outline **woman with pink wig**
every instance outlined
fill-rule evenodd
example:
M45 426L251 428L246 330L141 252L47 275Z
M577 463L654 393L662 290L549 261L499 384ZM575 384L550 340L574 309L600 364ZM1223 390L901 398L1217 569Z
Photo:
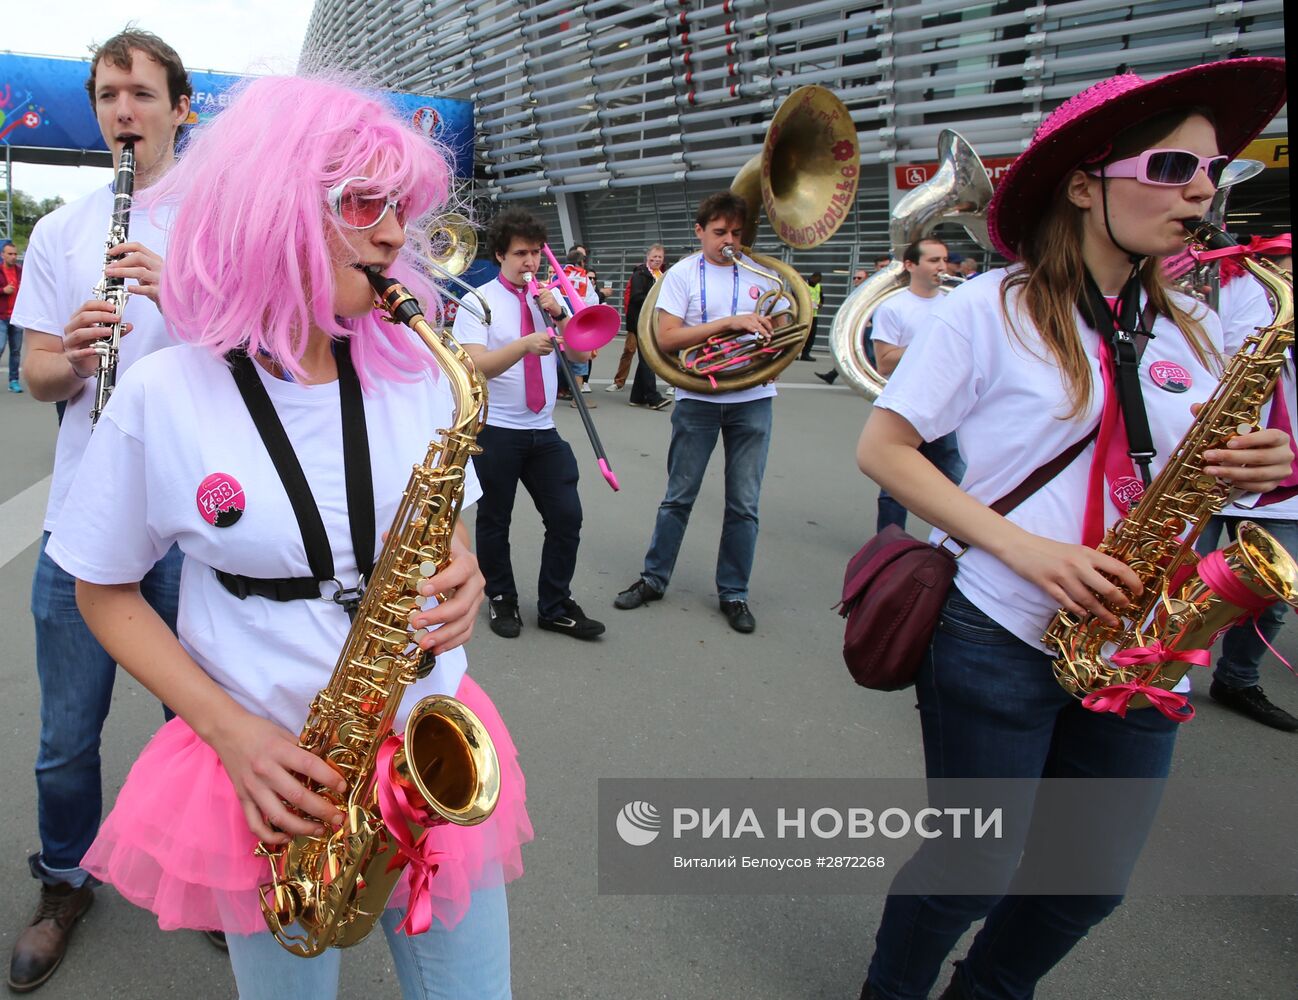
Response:
M381 548L373 527L390 523L413 464L421 462L430 439L451 422L453 403L426 347L378 314L364 267L379 266L433 307L436 295L410 245L424 218L447 204L450 172L438 149L397 119L380 98L319 81L267 77L250 83L218 119L196 130L184 159L156 189L156 199L176 206L161 287L162 310L181 345L158 352L126 373L99 423L71 494L83 517L63 521L49 543L51 556L78 579L78 602L91 629L121 665L178 714L146 746L83 863L89 872L156 914L161 927L225 932L240 997L328 997L337 994L339 950L308 961L290 955L267 933L257 889L270 875L254 847L322 833L342 815L308 783L343 789L339 775L296 742L313 696L326 685L350 625L346 605ZM404 695L403 710L433 692L455 695L484 721L501 761L501 797L493 816L477 827L438 826L428 834L440 864L426 890L400 884L382 921L404 997L507 997L510 993L508 923L503 884L522 873L520 845L531 838L523 779L509 734L487 695L468 677L465 651L483 594L483 580L462 526L457 526L451 565L421 585L423 594L452 594L411 617L436 665ZM177 639L139 596L140 577L174 541L185 553ZM474 503L481 491L469 468L463 502Z
M1015 779L1028 790L1027 807L1006 811L1002 836L974 842L945 826L897 873L884 910L861 998L917 1000L928 996L949 953L973 923L985 921L941 997L1020 1000L1118 903L1152 822L1180 722L1192 715L1185 692L1163 692L1155 708L1092 711L1057 684L1043 636L1058 608L1118 625L1113 611L1141 592L1140 578L1127 565L1096 550L1106 527L1129 512L1192 424L1194 409L1212 394L1222 371L1223 330L1215 314L1163 285L1159 261L1183 248L1188 224L1206 212L1222 169L1285 104L1284 60L1252 58L1202 65L1148 82L1128 73L1102 81L1056 108L1000 182L988 209L989 235L1012 265L961 286L946 297L905 355L863 429L857 456L860 469L935 528L934 544L967 543L926 658L914 678L929 779ZM1206 453L1207 472L1245 491L1271 491L1294 471L1289 433L1273 427L1238 435ZM1057 814L1039 806L1042 778L1145 779L1150 793L1123 822L1102 809L1084 813L1061 831ZM953 432L969 467L958 487L923 457L919 445ZM1004 516L991 508L1032 476L1041 469L1039 487ZM1059 846L1046 830L1079 847L1062 861L1045 857ZM1146 413L1151 447L1137 446L1136 413ZM939 804L952 785L934 781L930 791Z

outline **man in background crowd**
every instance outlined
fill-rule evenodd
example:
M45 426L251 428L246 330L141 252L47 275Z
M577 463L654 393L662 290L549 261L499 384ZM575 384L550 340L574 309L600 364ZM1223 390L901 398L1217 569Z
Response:
M622 388L631 354L636 353L639 322L645 300L662 273L665 257L665 248L660 244L655 244L647 251L644 263L634 268L627 287L625 316L626 344L613 388ZM661 411L671 404L673 398L658 391L654 373L641 354L638 361L629 398L629 405Z
M926 324L932 311L941 300L940 292L945 276L949 274L947 248L940 240L926 238L915 242L906 251L903 262L909 280L905 288L883 301L873 315L873 338L877 358L876 367L881 375L889 377L901 360L907 347ZM959 483L965 469L953 433L922 445L919 451L953 481ZM904 528L908 513L887 491L881 489L878 501L877 531L892 523Z
M0 246L0 355L2 357L7 344L9 351L9 391L16 393L23 392L20 380L20 361L23 330L11 321L13 310L21 280L21 269L17 261L17 248L11 240L5 240Z

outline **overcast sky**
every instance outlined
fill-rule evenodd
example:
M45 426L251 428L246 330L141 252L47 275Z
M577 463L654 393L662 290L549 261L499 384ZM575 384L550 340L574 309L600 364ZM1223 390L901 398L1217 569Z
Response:
M139 28L156 33L174 47L190 69L230 72L293 72L298 57L314 0L132 0L124 5L102 0L20 0L4 4L0 19L0 50L26 54L88 57L88 45L106 40L124 27L128 18ZM41 166L15 162L13 166L13 186L39 199L60 195L69 201L111 180L108 168Z

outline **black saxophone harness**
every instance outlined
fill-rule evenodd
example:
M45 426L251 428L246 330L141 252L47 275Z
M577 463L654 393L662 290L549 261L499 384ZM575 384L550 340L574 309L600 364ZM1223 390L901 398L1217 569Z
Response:
M319 598L341 605L353 619L364 593L365 585L373 570L375 531L372 469L361 385L350 356L350 341L343 339L335 342L333 350L338 369L342 427L344 472L351 539L360 577L356 586L347 588L337 579L329 539L308 482L288 436L252 360L244 350L226 355L237 387L287 493L300 529L312 577L256 578L215 570L216 576L227 591L242 600L251 595L281 602ZM322 584L335 583L335 593L322 595Z

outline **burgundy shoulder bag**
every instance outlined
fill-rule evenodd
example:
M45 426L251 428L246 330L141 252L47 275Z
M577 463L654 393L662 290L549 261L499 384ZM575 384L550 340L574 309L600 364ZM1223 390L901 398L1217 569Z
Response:
M847 668L858 684L876 690L898 690L911 686L930 642L956 572L956 555L943 546L935 546L911 536L896 525L889 525L866 543L849 561L845 574L842 599L837 609L846 620L843 654ZM1037 469L1015 489L990 506L1001 515L1007 514L1066 468L1096 436L1098 428L1051 461Z

